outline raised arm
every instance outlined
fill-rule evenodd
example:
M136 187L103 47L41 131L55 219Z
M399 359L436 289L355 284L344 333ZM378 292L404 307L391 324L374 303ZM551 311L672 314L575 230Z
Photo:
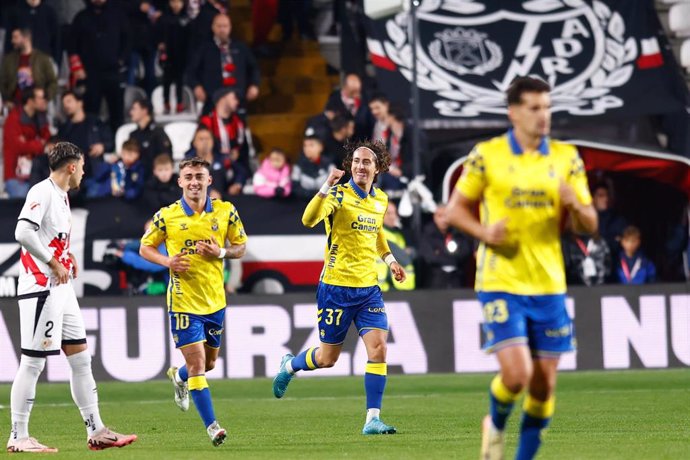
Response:
M316 195L311 199L306 208L302 217L302 222L304 226L311 228L316 225L327 216L331 214L335 208L334 202L327 199L329 190L333 186L341 179L344 174L344 170L332 169L326 181Z

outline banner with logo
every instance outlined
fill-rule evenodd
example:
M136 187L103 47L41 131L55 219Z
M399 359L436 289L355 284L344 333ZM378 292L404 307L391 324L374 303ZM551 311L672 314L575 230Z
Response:
M690 286L685 285L621 286L574 288L569 291L567 309L574 320L578 352L564 355L559 365L564 370L690 367ZM466 290L422 291L386 294L386 308L390 331L387 360L390 372L403 374L492 372L497 370L496 359L482 351L482 312L473 292ZM162 298L102 298L85 298L80 301L97 380L141 381L164 378L168 366L183 364L181 353L175 349L169 330L169 320ZM230 298L224 330L220 355L210 378L246 378L272 376L276 373L282 356L289 352L294 354L319 342L314 294L292 294L280 296L239 296ZM19 317L16 302L3 298L0 302L0 382L11 382L16 372L20 356ZM362 375L367 361L366 350L351 327L338 363L332 369L300 374L300 378L315 376ZM48 381L68 381L69 368L64 356L49 357L44 374Z
M419 30L417 48L418 84L421 90L421 117L426 128L477 126L505 123L506 110L504 92L516 76L538 75L552 85L552 108L555 118L627 117L685 111L688 90L667 43L652 0L627 1L623 0L423 0L417 11ZM380 85L394 101L408 101L412 73L412 59L408 13L401 13L393 17L369 22L368 46Z

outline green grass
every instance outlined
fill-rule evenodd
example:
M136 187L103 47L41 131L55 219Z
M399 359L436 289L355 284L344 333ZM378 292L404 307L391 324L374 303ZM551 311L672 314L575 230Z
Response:
M365 417L362 377L295 379L283 400L274 400L269 379L211 381L217 417L230 433L225 445L213 449L193 407L186 413L179 412L173 401L169 382L126 383L100 383L99 388L103 420L117 431L138 433L139 439L133 446L93 453L86 449L85 431L66 384L39 384L36 404L32 414L31 433L44 443L60 448L60 453L49 458L131 458L204 459L217 457L246 458L477 458L480 440L479 425L487 407L487 388L491 375L463 375L390 376L384 402L383 419L397 427L400 433L393 436L365 437L359 434ZM556 415L540 452L540 459L673 459L690 458L690 370L563 373L560 377ZM0 425L7 437L9 425L9 385L0 385ZM513 457L517 440L518 418L515 414L508 425L506 460Z

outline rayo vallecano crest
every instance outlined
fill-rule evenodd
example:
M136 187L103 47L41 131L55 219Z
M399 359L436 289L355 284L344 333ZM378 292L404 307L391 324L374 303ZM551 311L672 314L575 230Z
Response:
M418 83L420 88L437 94L434 106L444 117L470 117L485 113L502 114L506 112L504 91L516 76L539 75L552 85L552 111L582 116L603 114L609 109L623 107L623 100L612 93L613 89L628 83L634 71L634 62L638 55L638 45L634 37L626 37L626 26L621 15L600 1L586 2L582 0L534 0L507 2L464 0L424 0L418 9L420 39L418 45ZM386 23L386 38L382 43L384 52L406 79L412 80L411 50L407 30L409 24L407 13L401 13Z

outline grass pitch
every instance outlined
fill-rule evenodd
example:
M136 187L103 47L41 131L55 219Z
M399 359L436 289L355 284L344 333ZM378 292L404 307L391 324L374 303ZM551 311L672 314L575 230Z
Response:
M446 458L477 459L479 451L481 418L487 412L487 391L491 376L485 375L389 376L382 419L398 428L398 435L365 437L360 434L364 419L364 393L362 377L334 378L298 378L293 381L284 400L277 400L272 396L270 379L210 381L217 417L230 434L225 445L213 448L193 407L184 414L173 404L171 383L160 381L141 383L99 383L101 413L106 424L117 431L138 434L139 440L131 446L99 452L88 452L82 420L71 400L68 384L39 384L31 422L31 434L47 445L58 447L61 453L46 457L83 459L89 457L128 459L293 458ZM556 414L538 456L542 459L673 459L690 458L690 369L678 370L562 373L559 377ZM9 431L9 385L0 385L0 440L4 443ZM515 454L519 417L514 413L508 425L506 459Z

